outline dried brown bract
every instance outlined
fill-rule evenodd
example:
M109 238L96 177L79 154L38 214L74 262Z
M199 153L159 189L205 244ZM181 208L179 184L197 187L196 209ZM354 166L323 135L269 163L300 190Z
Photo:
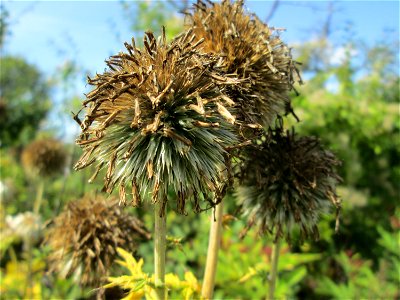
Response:
M245 157L239 165L237 175L242 185L237 190L237 196L244 214L248 219L248 228L254 225L258 225L261 233L267 231L275 234L276 238L284 236L289 240L292 229L297 226L300 230L301 239L312 236L316 240L319 236L317 225L320 215L333 205L337 210L337 218L340 207L340 202L335 192L336 185L340 178L334 170L340 163L332 153L322 148L318 139L311 137L297 137L294 132L284 132L280 126L277 130L270 130L266 136L246 149Z
M38 140L33 142L29 145L23 150L21 159L25 170L27 174L33 177L42 176L46 177L54 175L58 173L62 172L65 165L66 157L66 153L63 147L62 143L56 140L48 138L50 139L44 139Z
M241 84L230 87L230 94L234 100L238 118L237 123L252 126L262 125L268 127L279 114L283 113L285 109L291 112L290 100L288 94L293 87L294 79L299 75L295 63L292 59L290 49L279 37L279 29L270 28L254 15L246 12L241 0L233 2L225 0L220 3L205 2L198 0L193 11L187 13L186 23L188 28L192 28L197 40L205 39L201 46L203 51L219 56L218 66L227 74L236 74L239 79L248 79Z
M133 39L132 44L124 43L127 51L111 57L107 62L109 68L106 72L88 80L89 84L95 86L84 101L85 113L82 123L76 115L75 119L80 123L82 133L76 142L83 148L83 154L74 169L80 169L93 164L97 165L96 177L100 170L105 169L104 190L110 193L117 185L119 189L121 202L125 203L127 193L131 195L133 205L137 205L150 193L153 202L162 201L165 207L168 200L168 192L175 192L178 212L185 213L185 202L192 200L195 211L200 211L199 201L204 199L214 206L210 193L217 197L221 192L221 184L227 176L225 167L226 147L235 144L236 138L229 125L235 121L228 108L234 102L224 94L227 87L238 82L235 78L220 75L214 71L217 59L210 55L200 53L198 49L203 40L197 40L190 30L168 45L165 40L165 33L157 40L151 32L147 32L144 41L144 49L137 49Z
M130 251L134 251L141 240L149 239L150 235L141 221L123 211L116 199L105 199L100 196L87 196L79 200L73 201L68 203L61 214L55 218L46 233L45 243L52 247L52 252L49 257L50 267L50 271L59 272L62 277L69 276L77 276L83 285L87 285L98 286L103 278L107 275L110 268L116 255L116 247L122 247Z

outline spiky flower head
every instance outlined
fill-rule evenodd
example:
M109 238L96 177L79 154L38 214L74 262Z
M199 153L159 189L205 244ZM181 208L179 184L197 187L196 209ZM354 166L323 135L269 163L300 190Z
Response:
M84 153L74 168L80 169L94 163L98 165L95 175L102 169L106 170L104 190L110 192L118 185L121 201L125 202L127 191L132 190L133 205L139 204L142 198L151 193L153 202L162 201L164 208L167 202L168 191L175 192L178 212L185 213L185 201L192 200L196 211L200 210L199 200L207 200L212 205L211 191L217 198L221 193L221 184L227 176L225 161L227 157L226 147L235 143L235 135L230 131L229 122L233 123L234 119L227 108L233 101L223 93L227 86L237 82L234 78L222 77L214 70L216 59L209 55L199 53L198 48L201 41L193 42L195 37L190 30L170 44L165 43L165 31L158 42L151 32L146 33L143 50L136 48L134 42L125 45L128 52L112 56L107 62L109 69L88 82L95 87L87 96L83 106L87 106L86 114L81 124L82 132L76 143L82 146Z
M66 157L66 153L63 146L61 142L51 138L46 138L35 141L30 144L23 150L21 159L25 170L27 174L33 177L42 176L47 177L52 176L58 173L62 172L65 165Z
M13 216L8 214L5 218L6 229L2 232L3 238L8 239L6 238L13 237L18 238L24 241L29 240L31 244L35 243L40 239L42 230L42 223L41 216L37 214L30 212L24 212Z
M55 218L46 233L45 241L53 250L49 257L50 269L52 271L59 272L62 277L73 275L78 277L81 283L85 285L98 285L104 276L106 276L117 254L116 247L123 247L129 251L134 251L141 240L151 238L141 221L125 212L118 204L118 199L106 199L100 196L86 196L78 200L69 202L64 209L62 213Z
M293 75L298 73L289 48L279 37L279 30L269 27L254 15L246 12L242 0L235 1L225 0L220 3L206 2L198 0L193 11L187 13L186 24L188 28L192 27L197 39L204 39L202 46L203 51L220 56L219 66L228 74L236 74L240 78L249 80L241 84L230 87L230 92L237 108L238 123L247 124L269 126L278 114L283 113L285 109L291 111L290 100L288 93L292 88L295 80Z
M318 139L311 137L299 137L293 132L285 131L279 126L274 130L270 130L267 135L246 149L238 173L241 184L237 189L236 194L244 214L248 219L248 225L247 229L254 225L258 225L260 232L274 232L276 238L285 236L288 241L292 231L295 227L299 228L301 240L307 237L318 239L319 234L317 225L320 215L328 210L330 206L336 207L338 215L340 202L335 192L336 183L341 179L334 170L340 163L331 152L323 149Z

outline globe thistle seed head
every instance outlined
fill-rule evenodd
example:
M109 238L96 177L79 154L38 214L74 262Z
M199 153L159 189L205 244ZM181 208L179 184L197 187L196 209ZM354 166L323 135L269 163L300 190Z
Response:
M24 212L13 216L8 214L5 218L6 228L3 232L3 237L15 236L25 241L28 240L33 244L39 241L41 237L42 229L42 223L41 216L37 214L30 212Z
M207 54L202 54L197 50L202 41L196 41L190 29L170 44L165 43L165 32L158 42L151 32L146 33L143 50L136 48L133 39L131 44L124 43L128 51L111 57L107 62L109 69L88 82L95 87L88 95L84 104L87 113L81 123L82 132L77 142L83 149L83 155L74 168L80 169L94 163L99 171L104 169L105 175L104 191L110 192L118 186L121 201L125 202L126 194L131 194L133 205L139 204L142 198L151 193L153 202L161 201L166 205L168 188L176 193L178 212L184 213L186 201L193 200L195 211L200 210L199 200L207 200L213 206L209 193L221 194L222 183L227 176L225 160L227 154L226 147L235 144L236 138L229 125L235 121L235 117L230 113L229 106L233 101L224 94L226 87L238 82L235 78L227 76L222 77L214 69L217 59Z
M325 212L332 204L337 210L337 214L340 207L340 202L335 192L336 185L340 178L334 170L340 163L332 153L322 148L318 139L311 137L297 137L294 132L285 132L279 126L278 129L272 130L262 139L245 149L245 153L236 173L241 183L237 190L236 194L244 215L248 218L248 228L258 224L260 232L275 232L275 238L285 236L289 240L292 229L296 227L300 228L301 239L308 237L319 238L317 223L321 214Z
M246 12L241 0L233 2L226 0L219 3L205 2L198 0L193 11L186 14L186 24L188 28L192 27L197 39L205 39L201 46L203 51L220 56L219 67L227 74L237 74L238 78L249 79L241 84L230 87L230 93L235 102L238 112L238 121L244 124L261 125L268 127L276 117L286 109L290 110L290 101L288 93L293 87L295 80L295 75L299 75L295 63L292 59L290 49L279 37L279 31L266 25L254 15Z
M70 202L67 204L62 213L55 218L46 233L45 241L53 250L49 257L50 270L60 273L61 277L72 276L78 276L81 283L85 285L98 285L103 277L106 276L116 256L116 247L122 247L130 251L134 251L141 240L149 239L150 235L141 221L125 212L118 204L118 200L114 198L107 200L100 196L86 196L78 200Z
M30 144L23 150L21 158L24 168L27 174L33 177L41 176L46 177L52 176L58 173L61 173L65 165L66 157L66 153L61 142L53 139L49 138L35 141Z

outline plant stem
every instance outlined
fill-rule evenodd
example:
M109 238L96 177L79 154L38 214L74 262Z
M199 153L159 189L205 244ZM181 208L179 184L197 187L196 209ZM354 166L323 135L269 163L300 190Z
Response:
M268 298L269 300L273 300L275 291L276 283L278 276L278 266L280 247L280 242L279 237L273 244L271 258L271 264L272 264L271 268L271 272L269 278L269 291Z
M205 299L212 299L214 289L217 264L218 254L222 232L223 203L222 202L216 206L215 210L215 216L216 220L214 222L214 212L212 212L212 219L211 223L208 248L206 265L202 289L202 297Z
M33 288L34 290L33 283L33 266L32 268L33 262L32 263L33 258L32 251L33 251L33 247L31 239L27 238L25 239L24 240L24 246L26 253L26 259L28 267L27 278L27 282L24 291L24 297L28 299L33 297ZM33 209L33 213L36 215L40 214L39 213L43 197L44 187L44 181L42 178L39 182L37 187L36 198L34 202Z
M163 217L160 217L163 207L162 201L158 201L155 205L154 212L155 219L154 240L154 255L155 275L156 299L162 300L166 298L165 283L165 265L166 243L166 215L164 210Z
M34 203L34 207L33 210L34 214L38 214L40 210L41 205L43 197L44 187L44 182L45 181L41 180L40 181L38 184L36 198Z
M26 260L28 268L27 273L27 281L24 290L24 297L25 299L29 299L33 298L33 277L32 264L33 266L32 257L32 243L30 239L28 238L24 238L24 246L26 253Z

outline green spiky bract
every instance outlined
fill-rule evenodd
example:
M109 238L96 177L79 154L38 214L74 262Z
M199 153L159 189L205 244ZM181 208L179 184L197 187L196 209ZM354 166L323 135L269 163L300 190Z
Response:
M244 214L248 219L248 228L254 225L259 227L260 232L274 232L275 238L284 237L290 241L291 232L296 227L300 230L301 240L307 237L312 237L316 239L319 237L317 223L321 214L327 211L330 206L340 209L340 202L335 193L335 187L340 178L334 169L340 163L331 152L323 149L318 139L311 137L299 137L294 132L284 131L280 125L275 130L271 130L262 138L247 148L237 174L242 185L237 188L236 194Z
M128 52L112 56L107 62L109 69L88 82L96 87L88 94L85 102L86 114L81 124L82 133L76 142L83 148L83 155L74 168L80 169L92 164L97 164L96 176L99 170L106 169L104 190L110 192L118 185L121 201L125 202L127 192L130 185L133 205L138 204L151 193L153 202L161 201L164 207L169 199L167 193L174 192L178 213L185 213L185 201L192 201L195 212L201 210L200 204L201 200L207 200L208 207L215 205L215 199L220 198L228 171L225 165L228 155L226 148L236 143L235 135L230 129L233 118L228 109L232 101L224 93L227 86L237 83L236 79L226 76L222 77L218 75L216 63L217 59L210 55L202 54L197 50L202 41L193 42L195 38L190 30L168 45L165 41L165 34L157 41L152 33L146 33L143 50L136 48L133 39L131 44L124 43Z

